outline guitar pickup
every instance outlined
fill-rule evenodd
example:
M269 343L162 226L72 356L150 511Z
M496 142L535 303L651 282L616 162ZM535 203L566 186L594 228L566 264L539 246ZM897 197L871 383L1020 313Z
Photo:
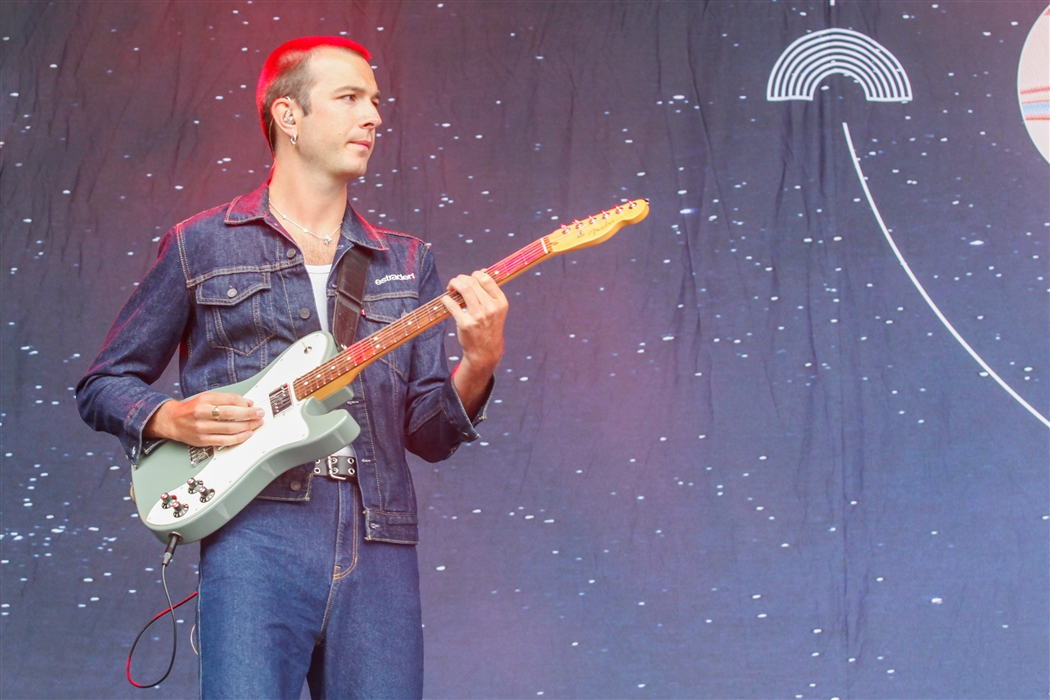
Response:
M275 417L292 406L291 391L288 384L284 384L270 393L269 398L272 415Z

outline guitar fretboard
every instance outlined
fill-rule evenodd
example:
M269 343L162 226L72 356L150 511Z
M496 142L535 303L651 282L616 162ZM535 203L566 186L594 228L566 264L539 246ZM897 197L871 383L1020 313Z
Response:
M450 314L442 301L446 296L462 308L464 299L456 292L447 292L442 295L349 347L315 369L297 378L293 383L294 394L300 400L327 388L329 394L347 384L363 367L390 351L448 318ZM501 284L548 256L552 252L546 235L492 266L487 271L497 284Z

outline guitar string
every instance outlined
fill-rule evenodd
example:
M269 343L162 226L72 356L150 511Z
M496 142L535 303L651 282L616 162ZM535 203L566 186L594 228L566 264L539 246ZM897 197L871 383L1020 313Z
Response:
M369 359L372 355L408 338L420 327L420 320L424 329L431 327L449 315L443 305L438 306L442 297L438 297L435 301L417 309L400 320L355 344L342 353L304 377L309 376L314 379L331 381L324 376L340 376L350 369L360 365L362 361ZM496 272L496 282L528 264L543 257L543 246L541 241L536 241L515 254L491 267ZM447 293L441 296L449 296L459 303L463 303L458 294ZM320 387L311 387L314 391ZM507 268L512 268L508 273Z
M427 317L423 324L424 331L450 315L443 305L437 305L444 296L452 296L453 300L462 303L458 294L447 293L430 303L418 308L397 322L354 344L327 362L293 382L293 387L297 396L306 396L373 357L376 353L404 340L420 327L417 323ZM491 270L497 271L495 277L498 282L531 263L536 262L547 254L542 237L492 266ZM400 334L401 327L405 329L404 335Z
M450 315L443 307L428 303L389 326L355 344L311 372L292 383L298 397L308 395L374 357L381 352L386 352L413 335L428 329ZM583 229L598 222L599 217L609 218L608 211L582 222L574 222L528 245L490 268L497 283L519 272L524 268L551 254L550 243L554 239L571 235L574 231L580 236ZM456 293L447 293L433 301L438 302L446 295L462 306L462 298ZM616 213L620 213L622 208L616 207ZM418 322L422 320L422 331Z
M458 293L447 293L424 306L420 307L393 324L354 344L314 370L293 381L293 388L297 396L309 395L355 368L417 333L427 330L450 315L442 304L438 308L438 304L446 295L462 306L463 301ZM625 208L634 209L637 203L631 202L624 207L619 206L588 218L565 225L556 231L529 244L520 250L489 268L497 283L519 272L528 266L552 254L549 244L556 239L574 234L581 235L584 229L599 223L606 223L612 214L621 214Z
M293 385L298 396L308 395L367 361L380 352L385 352L419 331L421 316L426 316L421 329L426 330L450 315L442 308L428 303L390 326L351 346L331 360L295 381ZM553 238L571 235L575 229L578 236L586 226L593 226L606 212L583 222L576 222L534 242L494 265L490 268L497 283L550 254L549 243ZM462 305L462 300L457 293L446 294L458 303ZM440 302L441 296L434 302Z
M390 326L355 344L320 367L296 381L295 386L297 396L306 396L376 356L391 349L408 338L435 325L449 315L442 304L439 308L434 302L428 304ZM440 296L435 302L440 303Z

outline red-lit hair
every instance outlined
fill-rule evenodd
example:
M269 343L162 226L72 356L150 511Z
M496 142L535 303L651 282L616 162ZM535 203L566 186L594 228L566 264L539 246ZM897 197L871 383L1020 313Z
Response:
M313 79L308 68L308 58L318 49L327 47L349 50L369 61L372 57L367 49L356 42L342 37L328 36L308 36L292 40L281 45L270 54L261 71L256 92L256 100L264 133L273 153L275 149L275 130L270 108L274 100L287 96L295 100L307 115L310 109L309 91L313 84Z

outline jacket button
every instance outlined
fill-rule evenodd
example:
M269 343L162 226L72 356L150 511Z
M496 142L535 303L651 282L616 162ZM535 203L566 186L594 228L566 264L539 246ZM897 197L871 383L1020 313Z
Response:
M289 248L286 252L286 257L290 259L295 258L297 253L295 248Z
M227 291L227 295L229 298L233 298L237 295L237 291L236 289L231 287Z
M310 317L311 313L309 309L304 307L300 309L299 314L302 319L307 319Z
M301 489L302 485L300 481L296 480L295 480L291 482L289 486L292 491L297 491Z

